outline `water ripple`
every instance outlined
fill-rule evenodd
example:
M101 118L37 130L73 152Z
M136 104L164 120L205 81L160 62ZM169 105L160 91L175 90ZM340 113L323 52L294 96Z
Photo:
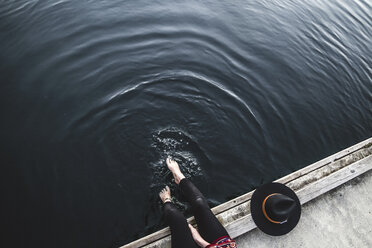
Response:
M17 160L13 165L33 190L23 198L52 202L54 213L60 212L82 225L77 232L87 234L72 240L57 240L66 247L78 240L93 240L92 246L106 247L117 246L161 227L161 215L157 193L164 184L172 185L182 209L188 209L177 192L163 160L172 155L206 195L211 205L220 203L353 144L371 135L372 97L372 25L371 2L365 0L315 1L300 1L262 0L225 2L221 1L125 1L121 0L101 1L88 0L72 1L2 0L0 4L0 69L2 109L2 144ZM90 227L102 225L109 240L90 239ZM139 207L128 203L126 198L145 203ZM46 219L60 224L51 213ZM100 208L99 215L85 209ZM86 219L97 221L96 225L87 224ZM44 180L46 185L39 189L37 185ZM72 237L75 233L68 233L62 237ZM31 225L39 233L47 233ZM75 227L76 223L70 220L69 225ZM53 232L48 237L58 237ZM9 184L18 181L9 179Z

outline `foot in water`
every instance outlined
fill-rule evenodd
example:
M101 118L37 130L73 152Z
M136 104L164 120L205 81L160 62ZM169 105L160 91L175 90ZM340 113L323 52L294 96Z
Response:
M161 199L163 203L170 202L171 202L171 194L170 189L167 185L163 190L160 191L159 196Z
M185 177L181 171L180 170L179 166L177 162L168 157L166 160L166 165L167 163L168 168L172 173L176 184L179 184L182 179L185 178Z

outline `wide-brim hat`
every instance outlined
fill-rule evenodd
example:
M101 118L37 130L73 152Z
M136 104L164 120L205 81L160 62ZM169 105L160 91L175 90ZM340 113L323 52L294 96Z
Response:
M292 230L297 224L300 218L301 212L301 205L299 200L295 192L286 186L282 184L278 183L268 183L257 188L254 192L251 199L251 214L254 221L258 228L265 233L274 236L278 236L286 234ZM265 210L266 202L272 195L281 196L292 201L291 209L286 220L279 223L270 218Z

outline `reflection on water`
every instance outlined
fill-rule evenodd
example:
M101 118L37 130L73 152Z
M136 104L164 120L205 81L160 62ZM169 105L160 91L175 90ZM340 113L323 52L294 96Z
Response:
M372 132L372 45L371 3L365 0L315 1L241 1L227 2L205 1L128 1L12 0L0 2L0 62L1 122L0 127L3 176L6 223L10 223L6 235L13 246L96 247L109 247L121 245L163 227L158 191L166 184L171 186L180 208L189 213L189 209L174 183L163 161L171 155L179 162L184 173L189 176L207 197L211 207L273 180L371 136Z

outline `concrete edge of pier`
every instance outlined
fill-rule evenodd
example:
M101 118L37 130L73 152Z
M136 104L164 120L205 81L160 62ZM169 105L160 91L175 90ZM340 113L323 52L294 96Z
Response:
M368 139L321 160L301 169L281 178L275 181L286 185L295 191L299 198L302 205L310 205L308 202L348 182L372 169L372 138ZM215 207L212 210L220 221L225 227L232 238L237 238L242 242L249 242L247 233L256 228L250 213L250 201L253 191L247 193ZM144 247L148 248L159 247L170 247L170 232L169 228L165 228L123 246L120 248L129 248ZM194 218L188 218L188 223L195 224ZM289 236L291 233L283 236Z

